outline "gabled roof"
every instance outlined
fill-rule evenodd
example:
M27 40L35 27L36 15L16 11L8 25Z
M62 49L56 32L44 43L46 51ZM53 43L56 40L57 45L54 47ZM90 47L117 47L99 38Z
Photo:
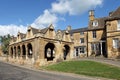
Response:
M19 35L21 36L21 40L22 39L26 37L26 34L22 33L19 33Z
M41 33L45 34L49 28L47 27L48 28L41 29L40 32Z
M111 15L111 17L120 17L120 7L119 7L115 10L117 11L114 11Z
M12 36L13 43L14 42L17 40L17 37Z
M89 22L89 26L88 30L93 30L97 29L95 30L105 28L105 20L109 19L107 18L109 17L104 17L100 18L95 18L95 20L93 20L98 22L98 26L93 27L95 26L93 26L93 21L91 21Z
M35 34L39 32L39 31L40 30L32 27L31 28L31 29L34 35Z
M120 7L118 8L114 11L112 13L107 20L115 20L120 19Z

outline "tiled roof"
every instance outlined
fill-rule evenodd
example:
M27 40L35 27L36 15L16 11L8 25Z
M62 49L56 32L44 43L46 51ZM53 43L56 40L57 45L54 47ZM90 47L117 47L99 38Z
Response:
M107 20L111 20L120 19L120 7L118 8L114 11L112 13Z
M47 27L48 28L41 29L40 32L41 33L45 34L49 28Z
M26 34L22 33L19 33L19 35L21 36L21 40L22 39L26 37Z
M12 36L13 43L14 42L17 40L17 37Z
M39 32L39 31L40 30L32 27L31 28L31 29L34 35L35 34Z
M86 27L84 28L73 29L69 31L70 33L71 34L79 32L83 32L88 30L88 28Z
M111 16L112 17L118 17L119 16L120 18L120 7L116 9L117 10L113 12Z
M93 20L98 22L98 26L93 27L95 26L93 26L93 21L91 21L89 22L89 26L88 30L94 30L101 29L105 28L105 20L109 19L107 18L109 17L104 17L100 18L95 18L95 20Z

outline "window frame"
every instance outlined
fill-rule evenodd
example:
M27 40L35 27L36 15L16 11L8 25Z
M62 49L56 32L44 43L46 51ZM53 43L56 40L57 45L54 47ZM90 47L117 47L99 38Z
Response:
M84 43L84 38L80 38L80 42L81 44Z
M97 37L96 32L97 31L92 31L93 38L96 38Z
M119 39L117 38L113 38L113 45L112 43L113 47L114 48L116 49L119 48Z
M120 30L120 20L117 20L117 30Z
M99 26L98 25L98 20L97 22L96 20L92 22L92 26L95 27Z
M79 47L80 52L78 53L83 54L85 53L85 47Z

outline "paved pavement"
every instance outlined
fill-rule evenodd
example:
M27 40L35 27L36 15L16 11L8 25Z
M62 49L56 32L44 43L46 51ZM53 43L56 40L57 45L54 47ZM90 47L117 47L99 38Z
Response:
M2 62L0 62L0 80L106 80L108 79L99 78L95 78L78 75L72 74L63 73L55 72L44 71L32 70L16 66L13 66L13 65Z
M96 57L97 58L93 57L95 58L81 58L78 60L86 60L99 62L104 63L115 66L120 67L120 60L116 59L111 59L100 57L102 58Z
M30 66L29 67L24 65L23 67L21 64L21 66L17 64L13 64L4 62L0 60L0 80L111 80L109 79L95 77L91 77L80 75L72 74L68 73L56 72L47 71L39 70L35 69ZM77 60L88 60L95 61L108 64L113 65L119 67L120 67L120 60L109 59L103 58L81 58Z

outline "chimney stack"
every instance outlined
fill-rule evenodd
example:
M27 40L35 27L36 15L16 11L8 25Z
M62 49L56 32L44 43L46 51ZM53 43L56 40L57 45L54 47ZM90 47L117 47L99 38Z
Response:
M94 10L90 10L89 13L89 21L93 21L95 17L94 16Z

